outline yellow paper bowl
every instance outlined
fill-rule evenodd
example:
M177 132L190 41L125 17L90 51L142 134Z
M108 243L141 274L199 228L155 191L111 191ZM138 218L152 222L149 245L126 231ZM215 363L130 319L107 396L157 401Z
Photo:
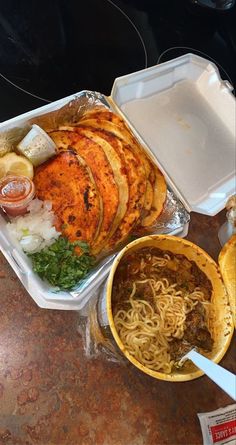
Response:
M232 337L234 328L230 306L225 288L218 265L214 261L206 252L196 245L184 239L173 236L161 235L153 235L141 238L130 243L120 252L114 261L107 281L106 290L106 299L107 313L110 327L112 334L119 349L129 361L141 371L157 379L175 382L188 381L200 377L204 373L197 368L188 360L181 369L176 369L170 374L162 372L151 370L140 363L127 351L120 339L115 326L112 311L112 291L114 276L121 260L127 253L131 253L145 247L156 247L163 250L167 250L177 254L181 254L191 261L194 261L201 270L206 274L212 285L213 291L212 299L213 307L213 330L212 334L214 341L213 350L207 354L207 357L217 363L221 360L228 348Z

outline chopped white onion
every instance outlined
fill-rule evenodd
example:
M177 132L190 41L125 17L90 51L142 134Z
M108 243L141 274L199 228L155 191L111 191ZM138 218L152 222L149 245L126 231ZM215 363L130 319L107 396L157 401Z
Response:
M36 198L37 199L32 200L28 207L29 212L25 215L14 218L7 226L9 232L12 237L19 242L23 250L28 253L32 253L37 252L50 245L59 237L61 233L57 231L54 226L55 216L52 210L52 205L50 201L42 201Z

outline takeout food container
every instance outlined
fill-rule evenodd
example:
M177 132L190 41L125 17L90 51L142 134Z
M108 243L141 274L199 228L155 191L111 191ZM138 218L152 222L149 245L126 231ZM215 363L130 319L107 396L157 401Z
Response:
M188 229L188 212L192 210L210 215L214 215L223 208L228 197L233 194L234 184L234 163L235 99L231 91L232 87L220 78L219 72L215 65L200 57L188 54L171 61L116 79L110 97L106 97L100 93L80 92L9 120L0 124L0 143L4 143L6 137L13 138L15 143L19 143L34 124L42 123L45 116L70 104L73 99L86 97L90 98L97 94L101 103L122 116L146 151L148 155L164 174L171 194L183 203L183 208L173 225L172 215L170 215L168 224L164 223L157 233L168 233L186 236ZM55 292L32 271L30 260L11 242L6 227L6 222L0 210L0 248L24 286L38 305L44 308L71 310L81 310L86 304L95 290L108 275L114 255L105 258L80 284L75 292Z
M151 235L136 240L126 246L118 255L114 261L107 280L105 288L101 296L102 301L99 304L100 308L106 308L106 315L103 311L103 325L108 324L111 330L114 339L121 353L135 366L143 372L157 379L168 381L178 382L191 380L201 376L203 372L195 367L190 361L186 362L182 368L173 370L170 374L149 369L136 360L126 349L119 337L114 323L112 305L112 292L114 277L121 260L128 253L135 252L145 247L156 247L162 250L168 250L175 254L179 254L184 255L187 259L196 263L199 268L206 274L212 285L213 290L212 295L212 317L211 324L214 343L213 350L205 354L209 358L217 363L221 360L228 348L234 331L234 327L231 310L227 293L223 281L219 267L209 255L201 248L189 241L178 237L166 235ZM101 322L101 312L100 315L100 324Z

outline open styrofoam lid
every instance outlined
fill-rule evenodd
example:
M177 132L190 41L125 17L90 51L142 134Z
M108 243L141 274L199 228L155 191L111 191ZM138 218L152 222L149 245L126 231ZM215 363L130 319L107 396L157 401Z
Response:
M157 160L169 183L188 209L205 214L214 215L224 208L227 198L235 192L236 149L235 142L235 98L232 93L232 86L221 79L217 67L207 60L191 54L187 54L171 61L125 76L116 79L111 94L112 100L127 119L136 135L143 140Z

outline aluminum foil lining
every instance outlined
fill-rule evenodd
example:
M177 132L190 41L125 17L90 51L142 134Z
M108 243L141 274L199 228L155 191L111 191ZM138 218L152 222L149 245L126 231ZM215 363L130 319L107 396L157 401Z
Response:
M83 91L75 94L73 99L57 110L46 113L34 118L30 119L22 125L18 127L9 128L9 130L3 131L0 130L0 155L3 149L5 153L12 151L30 130L32 125L36 124L47 132L57 130L62 125L72 125L76 123L84 113L95 107L100 107L100 106L109 108L109 106L105 96L97 92Z
M97 92L83 91L75 95L74 99L73 99L59 109L52 112L47 113L36 118L31 119L29 122L31 125L36 124L48 132L50 131L57 130L60 126L65 125L76 125L76 124L85 112L87 112L96 107L105 107L109 108L109 106L105 96Z
M168 234L172 232L177 229L182 227L189 222L190 218L189 214L181 202L169 188L167 191L167 195L163 210L161 214L155 223L150 229L146 229L142 232L138 232L137 235L145 236L145 234ZM136 234L135 229L133 234Z

